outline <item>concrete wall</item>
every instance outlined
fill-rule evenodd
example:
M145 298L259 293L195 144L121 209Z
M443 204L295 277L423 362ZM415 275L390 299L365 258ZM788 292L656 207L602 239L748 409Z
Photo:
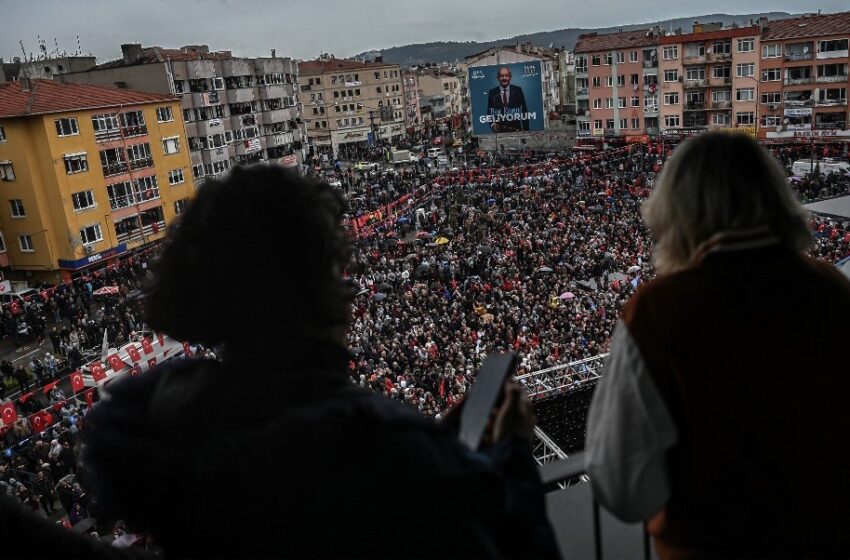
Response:
M171 85L164 62L129 66L125 67L70 73L58 76L57 80L63 82L71 82L115 87L118 82L126 83L126 88L135 90L160 93L171 93Z

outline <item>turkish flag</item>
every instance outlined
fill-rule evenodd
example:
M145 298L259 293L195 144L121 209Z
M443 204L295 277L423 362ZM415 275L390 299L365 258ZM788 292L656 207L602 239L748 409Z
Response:
M84 396L85 400L89 409L93 407L93 395L94 389L92 388L87 390Z
M19 397L19 403L22 404L26 403L26 401L30 399L35 393L35 391L31 391Z
M70 379L72 390L76 393L84 389L85 385L81 372L78 370L71 374Z
M35 431L40 433L50 426L53 422L53 417L50 413L46 411L41 411L31 416L29 419Z
M9 402L0 406L0 417L2 417L3 422L6 426L13 424L17 420L18 416L17 412L15 408L14 403Z
M189 357L193 356L193 353L188 342L184 342L183 344L184 354Z
M107 359L110 366L114 372L118 372L125 368L126 364L121 360L117 354L109 355Z
M56 380L45 385L42 389L43 394L48 394L59 382L59 380Z
M165 343L164 338L162 334L157 333L157 339L159 343L160 347L164 347Z
M156 366L157 362L156 358L152 358L148 360L148 362L149 368L153 368Z
M150 354L154 352L153 347L151 341L148 337L144 337L142 340L141 344L145 354Z
M99 382L107 377L105 370L102 365L98 361L91 366L91 374L95 382Z
M142 372L140 367L138 364L134 364L131 369L130 371L130 375L133 376L137 376L141 374Z
M54 411L58 412L65 406L66 402L67 401L63 400L54 404L53 405L52 407Z
M137 348L133 344L127 348L128 354L132 362L137 362L141 360L141 356Z

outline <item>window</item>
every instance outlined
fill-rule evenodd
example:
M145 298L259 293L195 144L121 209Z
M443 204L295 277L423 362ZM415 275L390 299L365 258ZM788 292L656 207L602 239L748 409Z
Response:
M727 55L731 54L731 41L724 41L720 40L716 41L712 44L712 52L717 55Z
M762 58L777 58L782 57L782 48L781 44L775 43L777 44L767 44L762 46Z
M130 164L133 169L137 169L143 167L147 167L153 164L151 155L150 146L148 143L142 143L140 144L132 145L127 148L127 154Z
M736 123L739 125L751 125L755 123L754 112L737 112L736 115Z
M184 198L178 200L174 202L174 208L177 215L184 213L186 209L188 204L188 198Z
M600 55L592 55L591 60L592 67L593 66L600 66L601 62L601 58Z
M767 127L773 127L781 125L781 116L766 116L761 118L761 125Z
M658 106L658 100L657 96L644 96L644 110L657 110Z
M749 63L747 64L737 64L736 71L736 77L750 77L754 76L754 63Z
M631 102L630 106L633 107L640 107L640 98L637 96L632 96L631 98Z
M613 87L613 76L607 76L606 79L606 86L609 87Z
M750 52L754 51L754 38L738 38L737 41L737 50L739 53L746 52Z
M731 102L731 90L713 90L712 93L712 102Z
M614 129L614 119L607 119L606 122L606 128L609 129Z
M589 131L590 129L590 122L586 121L582 121L578 122L578 130L583 131Z
M618 75L617 78L617 85L621 87L625 86L625 75Z
M170 137L162 140L163 150L164 154L167 155L177 153L180 151L179 141L179 137Z
M23 200L17 199L10 200L11 216L15 218L26 217L25 210L22 201Z
M772 81L781 81L781 68L772 68L768 69L762 71L762 76L761 78L763 82Z
M625 61L625 53L623 52L617 52L616 54L617 62L620 63L624 63Z
M740 88L736 90L736 101L749 102L754 100L754 88Z
M673 60L678 59L678 45L672 46L665 46L663 49L663 60Z
M72 174L88 171L87 160L86 153L78 153L76 154L66 154L63 159L67 175L68 174Z
M713 78L731 78L731 66L714 66L712 72Z
M667 82L674 82L678 80L678 70L674 69L670 70L665 70L664 75L664 81Z
M686 80L705 80L705 71L704 67L700 66L698 67L691 67L687 68L686 73Z
M9 161L0 162L0 181L15 181L15 176L12 163Z
M819 52L842 51L848 51L848 39L840 39L838 40L825 40L819 41Z
M631 51L630 54L630 62L634 63L638 62L638 52L636 51Z
M665 127L680 127L680 119L679 115L665 115L664 117Z
M628 127L628 119L626 118L621 118L619 121L619 128L622 129L627 129Z
M664 93L664 105L679 105L679 92L673 92L671 93Z
M781 92L770 92L768 93L761 93L761 104L781 104Z
M115 114L104 114L100 115L92 115L92 123L94 130L96 136L109 136L114 134L118 135L118 120Z
M5 131L3 126L0 126L0 143L6 142L6 138Z
M632 118L631 121L631 128L634 129L640 129L640 119L638 118Z
M27 235L20 235L18 238L21 252L34 252L34 247L31 236Z
M602 107L602 99L600 98L595 98L593 101L593 108L596 109L601 109Z
M176 169L174 170L169 170L168 175L169 185L175 185L185 182L183 169Z
M631 74L630 79L630 85L634 86L639 85L639 75L637 74Z
M620 97L619 99L618 97L618 108L626 108L626 99L628 99L624 97Z
M601 85L601 77L597 76L594 76L592 80L592 86L595 87L600 87Z
M156 108L157 120L159 123L170 122L174 120L172 108L169 106L164 107Z
M216 90L224 90L225 86L224 79L220 77L215 77L213 78L212 79L213 85L213 89Z
M614 107L613 98L606 98L606 108L612 108Z
M175 93L179 94L183 94L185 92L184 81L178 80L174 80L173 83Z
M80 234L83 244L86 245L92 244L103 240L100 224L95 224L84 228L80 230Z
M731 116L729 112L714 112L712 118L712 124L715 125L727 126L731 124Z
M190 109L184 109L183 111L184 121L187 122L193 122L194 118L193 119L194 114L192 110Z
M602 128L602 121L600 120L594 120L594 129L597 130L601 130Z
M193 177L196 179L203 177L205 173L204 172L204 168L203 164L199 164L194 166L193 166L192 170L193 174Z
M96 207L93 191L91 189L86 191L77 192L72 194L72 200L74 211L80 211L95 207Z
M818 89L818 104L837 104L846 103L847 99L847 88L833 88L829 89Z
M606 53L604 56L604 64L607 65L611 65L613 62L613 58L611 53ZM613 127L609 127L607 128L611 128Z
M79 134L77 119L75 118L61 118L55 120L57 135L61 137L75 135Z

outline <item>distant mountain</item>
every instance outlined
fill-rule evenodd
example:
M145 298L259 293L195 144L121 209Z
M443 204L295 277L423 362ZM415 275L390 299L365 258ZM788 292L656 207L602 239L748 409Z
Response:
M484 42L469 41L465 42L440 42L420 43L394 47L379 51L370 51L356 56L371 59L379 53L383 56L384 62L399 64L405 67L431 62L437 63L462 61L465 57L485 50L492 47L530 42L534 45L573 48L579 36L589 32L608 33L623 30L643 29L658 25L668 31L679 29L690 31L695 20L703 23L722 22L725 27L734 24L745 26L763 16L771 20L790 18L796 15L785 12L770 12L741 15L717 14L704 15L639 24L604 28L590 29L573 28L519 35L510 38Z

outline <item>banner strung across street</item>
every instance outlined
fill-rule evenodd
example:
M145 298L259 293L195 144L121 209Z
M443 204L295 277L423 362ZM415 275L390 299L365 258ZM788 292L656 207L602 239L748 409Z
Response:
M469 68L468 75L473 123L473 131L475 135L484 135L496 133L539 131L544 130L544 119L541 62L536 61L475 67Z

